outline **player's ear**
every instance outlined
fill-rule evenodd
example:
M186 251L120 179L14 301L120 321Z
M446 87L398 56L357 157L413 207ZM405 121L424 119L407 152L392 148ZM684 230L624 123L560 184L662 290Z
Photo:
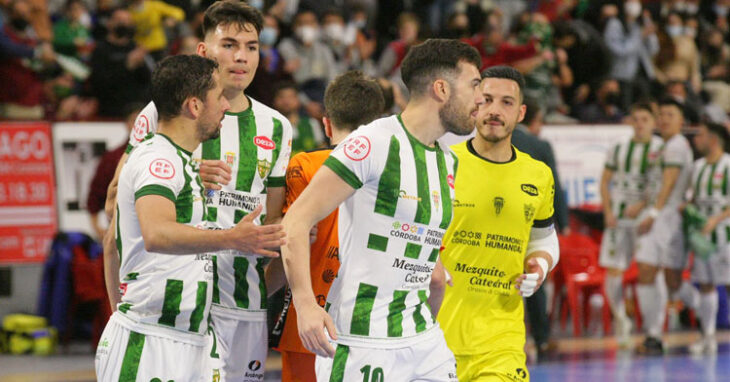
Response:
M208 58L207 57L207 47L205 43L206 42L199 42L197 46L196 51L197 55Z
M197 119L202 112L202 108L203 106L202 102L199 98L195 97L189 97L184 101L182 109L183 114L187 117L191 119Z
M324 126L325 134L328 138L332 139L332 125L331 120L327 117L326 116L322 118L322 121Z
M520 111L518 119L518 123L523 121L526 113L527 106L524 103L520 105Z
M432 84L432 90L437 100L442 102L446 102L450 96L451 90L450 85L447 80L441 79L436 79Z

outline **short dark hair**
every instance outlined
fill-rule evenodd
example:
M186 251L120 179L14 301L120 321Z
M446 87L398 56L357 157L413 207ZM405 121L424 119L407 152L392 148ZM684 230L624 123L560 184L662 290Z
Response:
M274 98L283 90L289 89L293 89L296 92L300 91L299 90L297 84L292 81L286 80L281 80L283 81L276 82L273 86L272 92L271 93Z
M377 80L379 86L380 86L384 100L384 113L388 113L392 109L395 104L395 96L393 86L394 86L391 82L384 78L380 78L382 79Z
M726 151L727 147L730 142L730 134L727 129L724 125L711 122L706 122L703 124L709 132L719 138L722 142L723 150Z
M365 76L361 71L352 70L344 73L335 78L326 88L324 100L325 114L337 129L353 131L358 127L369 123L380 116L384 111L385 102L379 84L374 80Z
M646 101L640 101L631 105L629 112L632 113L635 111L639 111L642 110L646 111L651 114L654 115L655 111L651 103Z
M180 115L183 102L190 97L195 97L205 101L206 93L216 85L212 75L219 65L215 61L195 55L178 55L165 58L158 65L152 74L151 87L152 100L158 112L160 120L168 120Z
M481 67L481 59L477 50L471 46L461 41L448 39L428 39L423 43L412 47L401 64L401 76L406 86L411 94L424 94L434 81L445 76L452 75L458 72L458 64L463 61L475 65L477 69Z
M660 99L658 103L658 107L665 106L673 106L677 108L680 112L680 114L681 112L683 119L685 115L684 106L679 102L673 98L669 97L665 97L661 99Z
M482 72L482 79L490 78L494 78L511 80L517 83L519 88L520 101L523 102L524 100L524 88L526 87L524 77L519 71L512 67L506 66L494 66L486 69Z
M526 111L522 123L528 126L534 122L537 118L542 110L540 105L535 98L531 97L524 97L523 103L526 107Z
M263 17L260 11L244 2L239 0L221 0L214 3L206 9L202 24L202 31L204 36L213 31L220 25L234 25L243 30L247 30L247 24L251 24L255 29L258 36L263 28Z

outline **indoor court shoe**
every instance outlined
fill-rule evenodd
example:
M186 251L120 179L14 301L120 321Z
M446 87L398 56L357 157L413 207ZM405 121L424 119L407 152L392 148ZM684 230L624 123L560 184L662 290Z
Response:
M619 347L625 349L631 347L631 338L632 324L631 320L627 317L621 317L616 319L615 333L616 337Z
M663 355L663 345L660 339L655 338L651 337L647 337L642 344L638 349L638 353L646 355Z
M715 336L704 337L689 346L689 352L693 355L717 355L717 342Z

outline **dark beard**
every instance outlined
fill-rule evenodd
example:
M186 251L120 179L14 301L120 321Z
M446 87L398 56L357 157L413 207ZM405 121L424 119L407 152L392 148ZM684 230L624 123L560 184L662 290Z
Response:
M463 136L471 134L473 131L475 126L469 126L469 115L462 115L456 108L451 99L439 110L439 119L446 132L450 132L456 135Z

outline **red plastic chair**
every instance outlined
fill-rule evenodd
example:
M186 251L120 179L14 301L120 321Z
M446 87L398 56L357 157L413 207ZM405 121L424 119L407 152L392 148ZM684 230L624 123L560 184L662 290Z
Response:
M599 247L589 236L578 234L560 237L561 256L559 264L560 271L566 291L566 304L561 304L561 328L565 327L568 309L572 318L574 335L578 336L582 335L581 317L583 317L583 327L587 328L590 312L588 308L590 296L597 293L603 297L602 318L605 334L611 330L611 314L604 288L604 271L599 267L598 262ZM562 293L562 288L558 289L558 283L556 283L556 296ZM580 301L581 294L583 298L582 305Z

